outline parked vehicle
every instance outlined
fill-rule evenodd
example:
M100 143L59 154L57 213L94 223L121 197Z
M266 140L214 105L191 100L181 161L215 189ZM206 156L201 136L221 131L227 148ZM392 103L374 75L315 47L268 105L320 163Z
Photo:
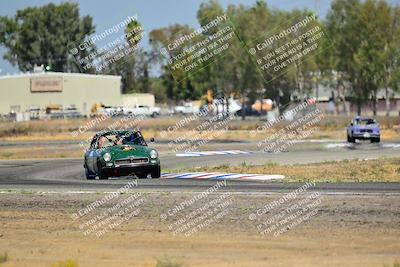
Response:
M180 114L192 114L197 113L201 110L200 109L198 106L192 105L194 104L190 102L188 103L184 103L183 105L177 106L174 108L174 112Z
M245 116L259 116L261 115L258 111L254 109L249 105L245 105L244 109L241 108L241 109L236 112L236 115L239 116L243 116L243 112Z
M242 109L241 105L239 101L232 98L228 99L228 109L229 113L234 113L234 114ZM227 110L226 104L224 102L220 102L216 100L214 100L214 105L216 108L216 110L218 113L222 113Z
M106 115L110 117L113 117L123 115L123 107L117 107L103 106L99 111L99 113Z
M61 111L61 112L64 118L80 118L84 116L78 111L76 107L68 107Z
M30 116L30 120L39 120L40 118L40 116L42 112L40 108L41 107L35 106L31 106L25 111L29 112Z
M72 106L71 106L64 108L60 105L48 105L46 108L46 113L49 119L61 119L80 118L84 117L77 109L76 107Z
M162 110L158 107L151 107L144 105L137 105L131 108L129 107L124 107L123 110L123 114L126 115L132 115L139 116L141 115L155 117L159 116L161 112L159 111Z
M376 120L375 120L371 118L367 118L355 117L347 127L347 141L353 143L358 139L361 140L370 140L371 143L379 143L380 141L380 127Z

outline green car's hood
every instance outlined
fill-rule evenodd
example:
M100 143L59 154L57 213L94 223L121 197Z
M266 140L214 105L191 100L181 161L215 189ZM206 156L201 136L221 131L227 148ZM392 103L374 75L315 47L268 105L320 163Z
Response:
M150 151L154 149L151 148L146 146L134 145L116 145L118 146L114 146L106 148L105 147L103 154L107 152L111 154L113 160L126 158L131 156L136 157L150 157Z

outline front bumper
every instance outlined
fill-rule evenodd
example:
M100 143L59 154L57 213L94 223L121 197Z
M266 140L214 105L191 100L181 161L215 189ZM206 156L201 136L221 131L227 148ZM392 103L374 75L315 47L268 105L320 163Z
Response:
M360 139L364 140L375 139L380 138L380 134L374 133L353 133L352 137L356 139Z
M137 164L137 163L118 165L112 163L112 166L107 166L102 167L102 171L105 175L118 177L119 176L127 176L140 173L150 173L156 170L160 165L160 161L158 159L145 163ZM107 164L110 165L110 163Z

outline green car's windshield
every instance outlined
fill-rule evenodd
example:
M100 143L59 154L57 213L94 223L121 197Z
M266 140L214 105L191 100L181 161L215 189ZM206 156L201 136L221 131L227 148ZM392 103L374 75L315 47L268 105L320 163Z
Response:
M122 144L133 145L140 145L145 146L147 145L143 137L140 132L129 132L129 133L122 135L121 136L122 139L121 140Z
M100 136L98 142L98 148L104 148L119 145L140 145L145 146L147 145L143 137L140 132L123 132L119 133L111 133Z

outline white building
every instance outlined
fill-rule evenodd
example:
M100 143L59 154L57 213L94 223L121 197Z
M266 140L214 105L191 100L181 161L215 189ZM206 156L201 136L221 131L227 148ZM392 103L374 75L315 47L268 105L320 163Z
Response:
M74 107L83 114L89 114L92 106L97 103L101 103L108 106L122 106L121 83L121 76L68 73L46 72L48 73L31 73L7 76L0 76L0 114L7 114L11 112L23 112L34 107L44 110L49 106L54 105L58 105L64 108L70 107Z

